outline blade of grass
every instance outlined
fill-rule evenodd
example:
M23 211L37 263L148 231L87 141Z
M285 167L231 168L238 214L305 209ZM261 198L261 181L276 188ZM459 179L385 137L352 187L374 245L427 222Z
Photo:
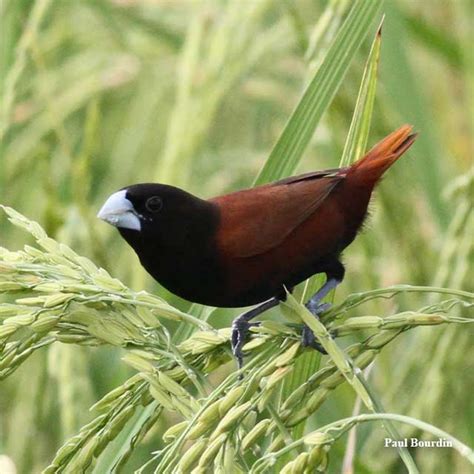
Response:
M311 70L315 71L320 64L324 57L324 53L329 47L336 33L339 29L351 6L350 0L329 0L317 23L311 33L306 51L305 58Z
M363 75L356 105L351 124L339 166L344 167L355 161L365 153L368 139L375 97L377 81L377 75L379 64L383 18L381 22L372 45Z
M266 183L291 174L296 169L320 119L332 100L344 78L350 63L368 32L381 4L379 0L370 1L356 0L353 5L346 20L337 35L324 60L312 79L286 125L284 130L255 181L256 185Z

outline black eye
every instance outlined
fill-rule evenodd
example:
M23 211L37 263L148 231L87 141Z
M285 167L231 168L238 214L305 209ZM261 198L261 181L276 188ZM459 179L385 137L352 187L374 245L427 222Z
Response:
M153 196L146 201L145 206L147 210L153 213L155 213L161 210L163 204L161 198L157 196Z

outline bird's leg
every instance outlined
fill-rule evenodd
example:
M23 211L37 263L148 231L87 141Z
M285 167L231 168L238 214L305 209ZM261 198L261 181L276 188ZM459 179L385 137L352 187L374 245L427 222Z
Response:
M321 301L328 293L339 285L342 281L335 278L329 278L325 283L308 301L305 305L308 310L314 315L317 316L330 307L330 303L321 303Z
M339 261L335 261L331 266L326 273L327 277L327 281L325 283L308 301L305 305L308 310L318 319L319 315L331 307L331 303L321 303L321 301L327 294L341 283L343 279L345 271L343 266ZM322 346L316 341L314 334L308 326L304 325L302 336L302 345L305 347L311 347L317 350L323 354L327 354Z
M237 360L238 368L241 369L243 365L243 359L242 348L244 344L246 336L250 327L258 325L260 323L250 323L249 321L269 309L278 305L280 301L276 298L272 298L237 317L232 324L232 336L231 334L232 351Z

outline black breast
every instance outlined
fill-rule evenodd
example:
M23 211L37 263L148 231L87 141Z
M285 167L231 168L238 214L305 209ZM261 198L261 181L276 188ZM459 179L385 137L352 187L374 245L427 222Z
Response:
M213 306L222 292L221 286L224 281L216 252L215 239L216 232L219 222L219 212L216 206L206 201L195 198L185 205L160 215L156 222L152 224L144 224L140 232L124 229L119 229L121 234L136 252L142 265L153 278L174 294L190 301Z

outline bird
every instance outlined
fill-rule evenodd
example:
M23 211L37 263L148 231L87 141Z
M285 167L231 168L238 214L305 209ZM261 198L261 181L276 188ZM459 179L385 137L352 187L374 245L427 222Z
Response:
M342 252L355 238L364 223L373 190L386 170L411 147L417 136L410 125L403 125L380 141L364 156L350 166L307 173L204 200L172 185L153 183L134 184L123 188L109 196L96 216L115 227L135 252L146 271L169 291L191 302L226 308L255 307L244 312L233 321L231 339L233 353L240 369L243 363L242 350L249 328L257 324L251 321L265 311L278 305L295 286L315 274L324 273L327 280L305 305L316 318L329 307L321 300L344 279L345 269L341 260ZM303 326L302 344L324 351L308 327Z

